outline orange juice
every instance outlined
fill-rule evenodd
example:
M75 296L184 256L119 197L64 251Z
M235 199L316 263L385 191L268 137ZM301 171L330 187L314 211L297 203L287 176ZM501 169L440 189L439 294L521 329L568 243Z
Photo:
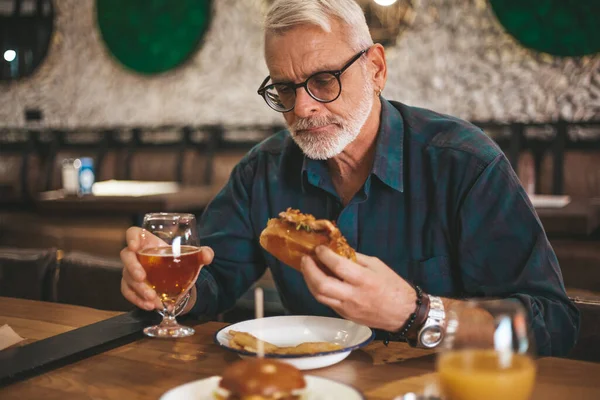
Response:
M493 350L484 350L475 349L449 352L439 356L437 368L442 391L448 400L479 400L483 399L490 400L527 400L532 392L536 372L534 363L528 356L516 354L508 355L508 359L501 358L500 354Z

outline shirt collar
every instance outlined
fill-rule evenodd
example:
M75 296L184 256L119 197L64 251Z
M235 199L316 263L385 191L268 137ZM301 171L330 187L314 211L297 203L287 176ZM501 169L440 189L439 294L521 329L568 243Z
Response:
M400 192L404 191L403 180L403 157L404 125L402 117L399 111L388 101L380 96L381 104L381 109L380 124L376 141L376 146L374 162L371 174L375 175L384 183L390 187ZM303 185L305 176L309 183L318 187L323 180L321 177L328 173L325 162L314 160L304 156L302 168L302 178Z
M380 180L392 188L400 192L404 192L403 177L403 155L404 133L404 124L402 116L398 110L388 101L381 96L381 118L376 145L376 150L372 174L376 175Z

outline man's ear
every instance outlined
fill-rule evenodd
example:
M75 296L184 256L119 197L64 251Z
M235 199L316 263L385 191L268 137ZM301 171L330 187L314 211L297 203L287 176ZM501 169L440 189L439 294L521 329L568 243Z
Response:
M367 54L369 62L369 73L374 85L376 91L379 92L384 89L387 79L387 66L384 47L379 43L373 45Z

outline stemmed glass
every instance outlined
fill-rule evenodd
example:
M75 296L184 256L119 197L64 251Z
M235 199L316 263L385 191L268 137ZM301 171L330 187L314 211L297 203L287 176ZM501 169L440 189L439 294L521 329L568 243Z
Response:
M145 334L152 337L167 338L187 337L194 334L194 329L177 323L176 318L177 313L183 308L189 297L189 291L195 283L201 268L200 250L195 216L191 214L163 213L150 213L145 215L142 226L140 251L136 254L139 261L146 273L146 283L155 290L163 306L159 313L164 317L159 325L151 326L144 329Z
M532 336L528 328L526 310L517 300L478 300L464 302L452 307L448 311L446 333L437 358L437 366L440 388L445 400L478 400L482 399L493 400L527 400L530 396L535 382L536 368L533 359L535 350Z

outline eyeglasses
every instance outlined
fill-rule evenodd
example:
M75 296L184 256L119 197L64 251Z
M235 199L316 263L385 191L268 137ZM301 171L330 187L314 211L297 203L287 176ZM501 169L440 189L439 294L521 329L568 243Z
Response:
M370 49L364 49L357 54L339 70L335 71L322 71L314 74L307 78L304 82L296 84L292 82L278 82L266 85L271 78L269 76L263 81L258 90L258 94L263 97L267 104L274 110L282 113L291 111L295 106L297 88L303 87L312 98L321 103L329 103L334 101L340 96L342 88L340 77L346 70L364 54Z

